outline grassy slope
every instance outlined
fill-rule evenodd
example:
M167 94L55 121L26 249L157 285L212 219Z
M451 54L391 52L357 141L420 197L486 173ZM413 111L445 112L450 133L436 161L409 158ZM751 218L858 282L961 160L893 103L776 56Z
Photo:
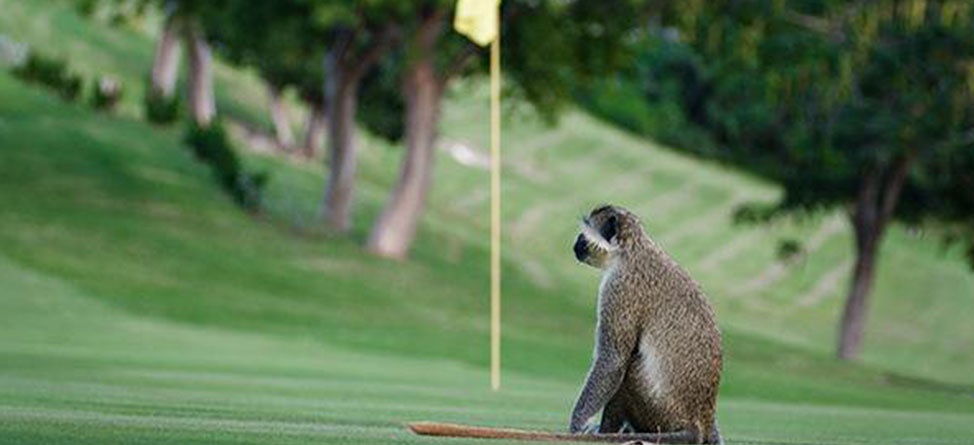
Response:
M159 439L277 439L399 437L393 425L404 418L427 417L560 428L588 355L596 273L573 264L567 251L576 215L610 195L646 215L648 227L707 285L725 325L729 354L722 418L729 437L848 441L880 429L892 436L970 437L970 397L907 388L876 371L836 364L827 357L843 274L834 289L816 290L847 256L844 225L828 220L767 230L728 227L725 216L737 199L772 199L773 189L740 176L682 158L572 113L558 130L547 130L524 116L508 125L505 219L510 222L506 249L505 364L516 372L506 393L495 397L480 392L485 344L484 291L485 173L460 166L444 155L438 162L436 189L412 262L394 263L370 258L357 247L393 178L399 151L374 140L364 140L358 221L352 240L330 238L311 230L290 230L310 221L321 180L320 168L255 157L248 161L273 172L270 217L256 223L235 211L179 145L178 130L158 130L131 119L138 109L138 94L129 95L122 118L111 118L68 105L0 74L0 261L3 343L1 417L17 421L0 428L28 439L89 430L95 443L120 432ZM868 347L870 363L946 379L970 381L971 326L962 320L974 294L974 283L953 254L941 255L933 244L895 231L885 256ZM74 54L118 54L100 67L135 82L152 46L148 38L79 21L69 10L43 2L4 2L0 31L47 48L71 34ZM476 99L451 102L444 114L444 138L482 147L482 111ZM821 239L821 247L800 266L781 269L772 262L774 238L787 234ZM222 99L237 117L259 116L263 99L253 79L223 69L221 77L246 92L238 102ZM938 414L878 410L874 407L942 412ZM813 434L823 424L833 429L828 437ZM614 173L611 181L600 180L595 171ZM167 425L179 433L154 435Z

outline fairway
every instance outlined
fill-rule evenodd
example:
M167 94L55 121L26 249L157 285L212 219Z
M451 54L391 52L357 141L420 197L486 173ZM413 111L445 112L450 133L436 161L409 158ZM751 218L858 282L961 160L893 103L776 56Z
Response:
M361 131L354 221L350 236L334 236L317 222L325 161L302 161L248 149L243 126L268 131L265 94L254 72L216 63L217 102L247 168L269 173L264 215L245 215L217 188L207 167L196 161L183 142L184 125L154 127L142 119L142 80L151 59L157 17L149 16L143 30L112 26L79 16L68 2L0 0L0 34L69 59L87 76L110 72L127 86L117 114L96 113L85 103L68 104L40 87L26 85L0 69L0 443L484 443L413 436L403 424L423 420L564 432L591 354L599 273L576 262L570 250L581 214L607 199L638 212L651 234L702 283L716 311L724 338L725 364L717 417L728 444L974 444L974 278L960 252L918 232L892 226L883 249L861 363L834 360L835 329L851 266L851 234L844 216L838 213L764 226L734 226L729 219L739 203L773 201L781 192L772 185L720 165L700 161L636 137L569 106L554 128L525 108L512 109L504 124L503 388L488 390L488 171L456 152L483 153L487 147L486 90L479 79L454 84L444 103L432 193L409 261L389 261L372 256L361 247L395 180L403 148ZM793 264L776 259L780 239L802 239L808 255ZM305 111L289 96L286 107L296 123Z
M311 342L198 328L132 316L102 305L61 281L20 268L2 259L0 277L6 289L0 296L0 313L6 314L0 333L0 443L449 443L462 441L411 436L403 427L404 422L430 419L495 426L563 430L576 388L574 383L507 373L501 393L488 391L486 370L446 361L352 352ZM822 443L827 444L888 443L963 444L974 434L974 413L951 413L842 406L790 404L725 397L718 408L728 443Z

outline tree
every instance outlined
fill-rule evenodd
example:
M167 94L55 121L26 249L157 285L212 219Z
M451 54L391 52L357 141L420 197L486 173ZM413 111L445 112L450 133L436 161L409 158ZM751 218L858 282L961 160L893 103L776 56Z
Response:
M76 7L82 12L88 14L103 6L112 12L113 20L142 16L147 8L154 6L162 10L165 16L153 59L153 65L149 74L149 86L146 103L150 108L169 109L155 118L167 121L176 116L175 88L178 77L180 54L180 40L184 45L189 58L188 93L188 104L191 117L198 126L205 127L209 125L216 113L216 108L212 80L212 57L209 45L205 39L199 15L208 3L189 0L75 0ZM148 111L151 120L159 111Z
M681 40L701 54L696 63L707 83L704 111L693 117L721 143L721 150L703 155L718 157L779 182L785 194L779 203L750 214L764 218L838 208L844 209L854 230L856 263L838 334L837 355L843 359L856 359L861 349L869 298L883 236L893 220L944 228L944 233L965 235L974 262L974 193L970 169L974 155L974 5L956 1L927 2L906 0L859 2L823 0L807 2L691 2L662 8L662 16L681 31Z
M210 125L216 113L215 97L213 88L212 59L211 49L205 38L202 26L196 17L189 15L184 19L183 27L185 44L187 46L189 75L188 74L189 97L188 104L191 118L199 127L206 127Z
M431 185L437 124L443 96L450 82L457 77L476 72L469 64L483 53L461 36L445 28L455 1L422 1L411 3L403 21L407 35L397 69L401 76L401 95L404 106L403 133L406 148L398 180L367 242L368 249L378 255L396 258L405 257L413 240ZM622 36L637 23L636 2L583 0L569 3L509 0L503 3L502 22L505 73L511 84L509 89L519 91L521 97L535 106L544 116L553 119L560 105L570 98L570 84L573 79L565 73L574 72L579 78L612 71L623 59Z
M150 77L151 86L149 92L168 101L173 100L178 75L180 52L179 40L180 35L179 24L173 4L168 4L165 8L165 18L163 22L161 34L157 42Z
M284 104L283 93L282 89L267 82L268 106L278 149L282 151L288 151L294 144L294 135L288 120Z
M402 7L399 2L389 0L355 4L322 0L292 0L261 4L240 0L224 0L207 3L209 21L222 24L220 33L226 30L227 44L240 54L240 59L248 59L277 84L278 68L287 73L287 82L292 82L294 77L302 79L302 97L310 97L316 88L307 88L306 75L294 74L311 72L308 62L316 62L322 58L307 56L312 51L322 51L324 80L323 94L324 112L313 106L307 139L313 141L317 134L316 128L328 113L327 126L329 153L327 164L329 169L321 210L322 219L335 231L342 232L349 228L356 170L355 123L358 96L361 79L396 42L397 14Z
M327 39L327 28L320 26L308 15L312 9L304 2L269 2L259 3L224 0L209 2L202 15L209 39L217 43L218 51L233 64L254 67L267 85L270 112L278 147L282 149L291 148L294 144L294 138L284 110L282 95L287 88L293 87L299 89L299 96L308 106L310 110L308 133L305 139L304 154L313 153L314 145L320 141L321 113L323 94L321 85L324 81L322 62L324 51L322 42Z
M435 65L437 58L436 45L441 38L447 10L447 4L429 4L416 10L417 23L407 44L401 89L405 105L404 124L406 150L399 179L381 215L375 224L368 242L368 249L383 256L403 257L414 236L417 223L426 199L432 176L432 167L436 128L443 91L453 72L441 72ZM450 67L458 67L474 54L473 48L467 44L466 49L455 55Z
M307 80L298 86L299 95L304 102L309 107L307 119L305 125L305 132L302 144L302 153L306 158L310 159L314 158L316 152L322 145L328 128L327 123L327 111L325 108L323 86L323 75L319 75L317 81L314 80L315 76L308 77ZM317 64L318 67L323 68L323 64Z
M357 166L357 155L355 147L355 120L360 82L363 77L393 45L397 26L394 20L372 22L371 16L360 9L354 16L354 26L338 25L333 32L333 42L326 53L325 64L326 79L325 88L325 106L328 113L329 174L322 206L322 216L333 230L343 232L349 228L351 221L351 209L354 187L354 179Z
M212 58L210 46L205 39L199 16L203 2L194 2L190 0L135 0L140 12L146 6L154 4L164 11L165 17L157 45L150 74L151 85L148 93L164 103L169 103L175 100L174 94L178 73L180 52L179 41L182 40L188 57L188 105L191 118L198 126L205 127L210 124L216 112L216 108L212 80ZM106 0L110 4L114 2L116 7L124 8L127 2L120 0ZM80 0L87 3L92 0Z

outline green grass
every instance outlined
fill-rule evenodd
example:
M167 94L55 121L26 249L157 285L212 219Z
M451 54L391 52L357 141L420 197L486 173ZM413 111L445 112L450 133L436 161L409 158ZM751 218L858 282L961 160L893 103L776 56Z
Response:
M443 443L408 435L401 426L404 421L428 419L533 428L562 428L576 388L573 382L508 372L501 393L487 391L485 369L448 360L384 355L329 346L315 341L224 330L133 315L102 303L62 280L26 269L0 258L0 279L5 285L0 297L0 311L17 317L5 317L0 332L0 442L9 443ZM866 407L853 404L827 405L809 399L807 403L763 400L758 397L723 397L720 407L722 425L731 443L965 443L974 431L974 412L945 412L929 406L899 407ZM932 393L882 390L907 404L947 399ZM741 376L728 381L760 384L762 380ZM851 401L858 390L845 384ZM808 381L792 377L801 386Z
M562 428L576 388L572 382L524 375L517 372L506 373L503 391L495 394L485 389L485 370L450 360L413 358L350 351L312 341L214 329L137 316L112 308L58 279L33 272L0 259L0 275L6 290L0 297L0 310L18 316L6 318L0 332L5 340L0 348L0 437L4 443L375 443L443 442L411 436L401 428L402 421L434 419L492 425L514 425L527 428ZM741 397L723 399L720 407L723 427L734 444L752 441L790 443L961 443L972 434L974 414L805 403L784 403Z
M832 360L833 329L846 283L850 235L839 214L767 227L734 227L728 217L736 202L775 199L776 188L726 169L686 158L570 110L557 128L547 128L528 113L513 111L505 125L504 390L495 395L486 390L487 172L461 165L440 151L430 204L410 262L385 261L366 254L360 246L392 185L402 150L363 134L354 230L349 237L334 237L314 225L324 168L266 156L245 155L248 167L269 170L268 215L256 220L235 209L181 142L182 128L159 129L140 121L140 80L151 58L152 36L79 18L66 2L0 0L0 33L67 56L82 70L114 73L132 89L118 117L96 113L0 74L0 442L173 442L428 442L402 431L404 420L429 419L562 430L590 355L598 272L575 264L569 250L579 215L606 199L629 206L643 215L649 230L705 285L725 332L727 362L720 407L721 427L731 442L832 443L966 443L974 430L974 333L974 279L957 253L897 227L884 247L862 366ZM483 150L486 134L483 88L476 82L455 87L443 113L442 139ZM253 125L263 125L264 96L253 75L221 67L217 81L220 109ZM802 238L811 251L803 262L784 267L773 259L778 238Z

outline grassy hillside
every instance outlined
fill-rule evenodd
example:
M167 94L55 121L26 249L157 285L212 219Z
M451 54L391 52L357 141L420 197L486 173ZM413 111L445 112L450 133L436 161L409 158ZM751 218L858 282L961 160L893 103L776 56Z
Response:
M933 241L895 229L885 247L866 346L866 366L849 366L830 359L834 326L847 275L850 245L846 225L838 215L773 227L745 228L730 226L728 215L738 202L775 199L775 188L724 169L683 157L571 111L557 128L546 128L528 113L515 110L505 128L505 390L499 396L486 393L486 171L459 163L445 151L439 153L433 196L411 262L373 259L359 247L395 178L400 149L363 135L355 228L349 238L331 236L313 225L324 172L320 162L309 164L249 154L248 165L271 172L267 216L254 220L235 209L181 144L181 128L160 129L140 121L140 81L150 61L152 36L79 18L65 2L0 2L0 32L48 52L68 55L80 71L111 73L124 79L129 92L120 116L101 115L0 74L0 288L0 434L29 441L149 439L161 442L414 440L397 429L402 420L428 418L561 429L590 354L597 272L575 264L569 251L578 217L593 205L610 200L640 212L651 232L706 286L724 328L728 353L721 420L730 439L846 443L872 439L955 443L973 432L972 390L906 376L974 384L974 327L966 318L974 306L974 279L955 251L944 251ZM483 152L486 134L483 90L475 83L456 87L443 114L443 145L461 145ZM218 79L220 109L252 125L263 125L263 93L253 76L221 66ZM773 258L780 237L802 238L810 251L805 261L786 267Z

